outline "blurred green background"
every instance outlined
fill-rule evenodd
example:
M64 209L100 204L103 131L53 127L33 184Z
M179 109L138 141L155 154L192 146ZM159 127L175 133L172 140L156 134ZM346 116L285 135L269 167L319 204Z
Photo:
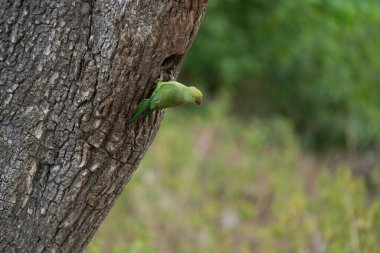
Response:
M111 252L153 253L252 252L308 252L312 253L335 252L380 252L380 152L380 2L376 0L240 0L211 0L198 36L184 64L179 81L200 86L206 95L201 108L190 106L168 110L157 137L130 183L87 248L86 253Z

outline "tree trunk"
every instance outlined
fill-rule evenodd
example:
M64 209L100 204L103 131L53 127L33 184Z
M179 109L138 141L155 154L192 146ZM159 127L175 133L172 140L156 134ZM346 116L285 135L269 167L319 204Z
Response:
M140 100L149 96L162 70L167 74L172 71L175 76L196 34L207 4L207 0L112 0L10 1L0 0L0 211L0 252L81 252L85 247L107 214L139 163L156 133L162 116L162 112L155 114L152 126L145 120L130 125L126 124Z

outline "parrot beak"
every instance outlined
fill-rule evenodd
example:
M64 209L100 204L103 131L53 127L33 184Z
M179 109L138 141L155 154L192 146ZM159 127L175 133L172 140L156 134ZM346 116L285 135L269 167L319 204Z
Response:
M202 102L202 98L198 98L196 101L196 102L199 106Z

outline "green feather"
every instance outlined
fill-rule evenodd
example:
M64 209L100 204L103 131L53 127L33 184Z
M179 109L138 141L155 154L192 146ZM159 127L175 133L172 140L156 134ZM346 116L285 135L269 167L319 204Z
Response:
M150 108L149 108L150 103L150 99L143 99L138 105L134 114L131 119L131 121L132 123L136 121L140 115L144 116L148 113L149 113Z

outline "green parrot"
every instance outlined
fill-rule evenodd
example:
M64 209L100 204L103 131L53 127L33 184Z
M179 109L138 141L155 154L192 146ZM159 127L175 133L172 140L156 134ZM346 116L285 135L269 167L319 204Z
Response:
M140 102L137 107L135 112L132 117L130 122L132 123L136 121L141 116L148 116L150 123L151 121L152 114L154 110L167 108L174 107L188 103L195 103L199 105L202 103L202 92L193 86L189 87L175 81L171 81L165 82L159 81L153 93L149 99L145 99Z

